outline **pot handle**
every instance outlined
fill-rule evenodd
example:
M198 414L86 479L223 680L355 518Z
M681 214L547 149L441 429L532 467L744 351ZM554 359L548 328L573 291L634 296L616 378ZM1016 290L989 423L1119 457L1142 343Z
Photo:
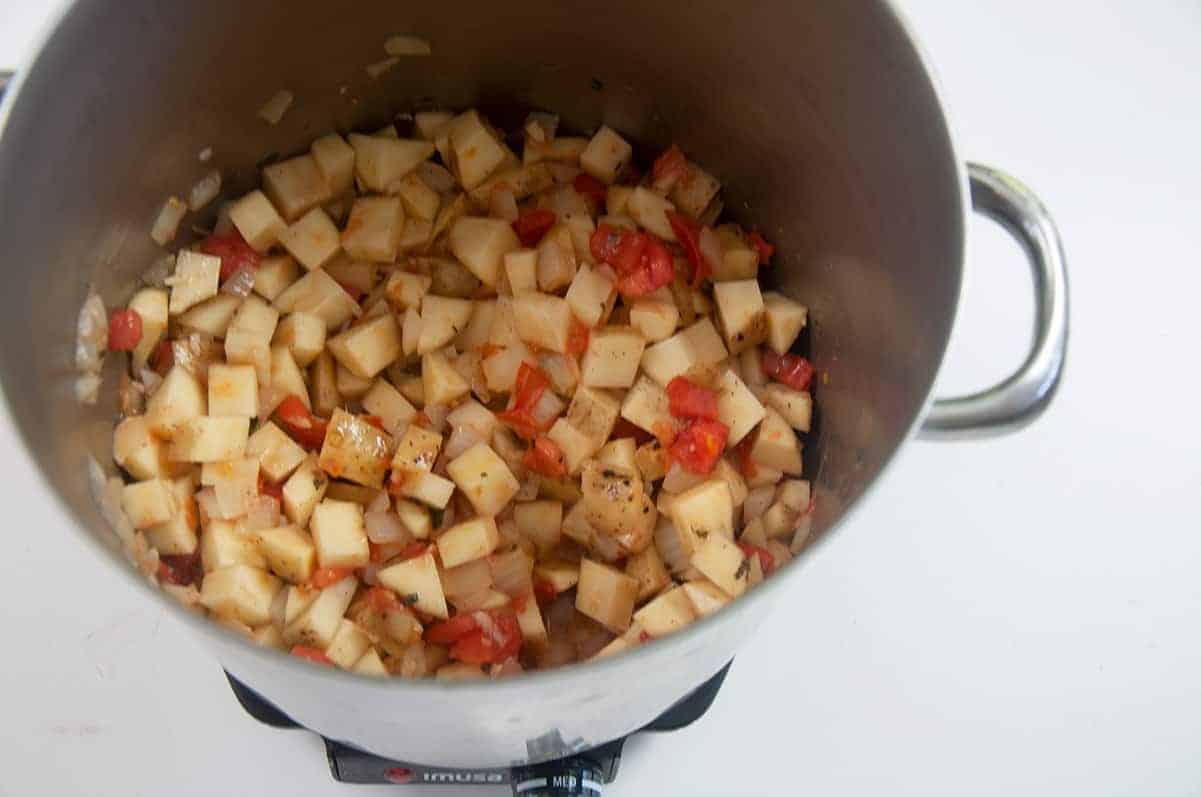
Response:
M1068 290L1065 258L1060 238L1050 214L1031 190L1005 172L970 162L968 168L973 209L997 222L1022 244L1034 276L1035 332L1030 352L1019 369L999 384L971 395L935 400L920 430L921 436L932 439L950 439L993 435L1016 431L1036 419L1051 401L1060 383L1065 362L1069 327Z

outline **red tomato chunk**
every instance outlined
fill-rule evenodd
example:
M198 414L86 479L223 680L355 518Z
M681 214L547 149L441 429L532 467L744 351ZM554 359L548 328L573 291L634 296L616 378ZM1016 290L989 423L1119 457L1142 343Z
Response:
M672 461L679 462L684 469L699 475L708 475L712 471L725 449L729 431L728 427L719 421L709 420L694 420L678 434L669 451L669 455Z
M697 385L683 377L676 377L669 382L666 389L669 400L669 410L672 416L683 419L695 419L718 420L718 396L717 391Z
M514 230L523 246L532 247L538 244L544 236L555 223L557 218L555 213L547 209L531 209L522 212L512 224Z
M789 354L779 355L769 348L764 347L761 354L761 367L764 374L770 378L782 383L795 390L804 391L808 389L813 379L814 369L809 360L798 355Z
M132 351L141 340L143 333L143 323L141 317L135 310L129 309L115 310L110 316L108 338L108 348L113 351Z
M248 244L238 230L234 229L223 235L211 235L200 242L197 247L200 252L221 258L220 281L225 281L244 266L258 268L261 261L260 255Z

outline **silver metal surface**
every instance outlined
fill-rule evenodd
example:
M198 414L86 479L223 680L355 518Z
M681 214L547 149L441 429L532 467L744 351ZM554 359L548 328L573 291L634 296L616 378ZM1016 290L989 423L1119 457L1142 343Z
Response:
M74 329L78 308L93 285L111 307L127 298L139 275L161 254L147 234L161 203L215 166L224 174L223 197L236 196L255 182L263 153L293 154L328 130L376 129L399 111L478 105L504 126L533 106L558 110L569 130L590 131L603 120L636 140L643 158L674 140L724 181L726 205L736 219L759 226L777 247L774 285L810 306L812 358L825 377L818 390L818 430L806 449L806 467L817 494L816 545L733 606L663 640L611 659L495 682L381 681L312 666L258 647L183 610L174 614L209 639L229 672L313 730L378 754L444 766L502 766L530 759L526 742L553 733L582 746L601 743L639 727L715 673L754 630L780 591L855 507L921 420L949 338L962 282L967 185L930 72L891 5L877 0L776 0L732 5L722 0L696 0L682 16L676 7L633 0L435 4L366 0L350 5L321 2L82 0L69 7L0 106L0 257L7 281L0 297L0 379L9 412L34 464L65 508L61 533L77 533L150 599L170 603L122 561L87 489L84 464L89 455L107 463L117 406L115 357L98 407L82 408L72 398ZM363 69L383 57L383 38L392 33L418 33L433 43L433 57L404 59L377 80ZM278 127L255 118L256 109L282 87L297 99ZM216 153L208 164L195 157L206 146Z
M969 164L973 209L995 220L1022 244L1034 276L1035 328L1030 352L1019 369L998 385L968 396L936 400L922 426L921 435L937 439L951 439L1016 431L1032 421L1048 406L1062 378L1066 358L1069 324L1068 288L1065 258L1061 241L1051 215L1031 190L1004 172L983 165Z

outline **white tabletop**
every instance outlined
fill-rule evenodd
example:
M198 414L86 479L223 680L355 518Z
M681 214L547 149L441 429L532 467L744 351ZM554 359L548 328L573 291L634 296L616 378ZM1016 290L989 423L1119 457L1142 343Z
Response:
M1127 3L909 0L908 11L940 72L964 156L1008 169L1042 193L1065 237L1072 286L1072 339L1066 384L1045 418L1021 435L982 443L914 443L853 523L815 557L756 640L739 656L711 713L689 730L630 744L612 795L709 794L1196 794L1201 787L1201 562L1198 322L1201 146L1201 5L1185 2ZM10 457L0 488L10 519L0 570L6 653L0 688L0 794L205 795L218 793L383 794L385 789L333 784L316 737L260 727L237 707L215 662L184 630L73 545L49 499L20 457ZM942 390L977 388L1003 375L1020 361L1030 330L1029 280L1017 249L986 221L972 227L972 278ZM0 1L0 63L18 65L47 12L27 2ZM19 445L8 428L0 428L0 450Z

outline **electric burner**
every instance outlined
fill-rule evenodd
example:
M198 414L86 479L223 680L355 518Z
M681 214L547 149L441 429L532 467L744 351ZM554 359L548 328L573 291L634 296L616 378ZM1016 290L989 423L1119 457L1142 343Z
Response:
M510 785L515 797L600 797L604 785L612 782L616 777L626 736L592 748L538 763L505 769L457 769L425 766L417 763L382 758L337 741L323 737L332 778L339 782L361 784L478 785L487 786ZM673 731L690 725L706 712L714 700L730 667L729 662L721 671L636 733ZM254 691L227 673L227 678L240 705L255 719L271 727L307 730ZM528 743L530 759L537 760L572 747L556 733Z

